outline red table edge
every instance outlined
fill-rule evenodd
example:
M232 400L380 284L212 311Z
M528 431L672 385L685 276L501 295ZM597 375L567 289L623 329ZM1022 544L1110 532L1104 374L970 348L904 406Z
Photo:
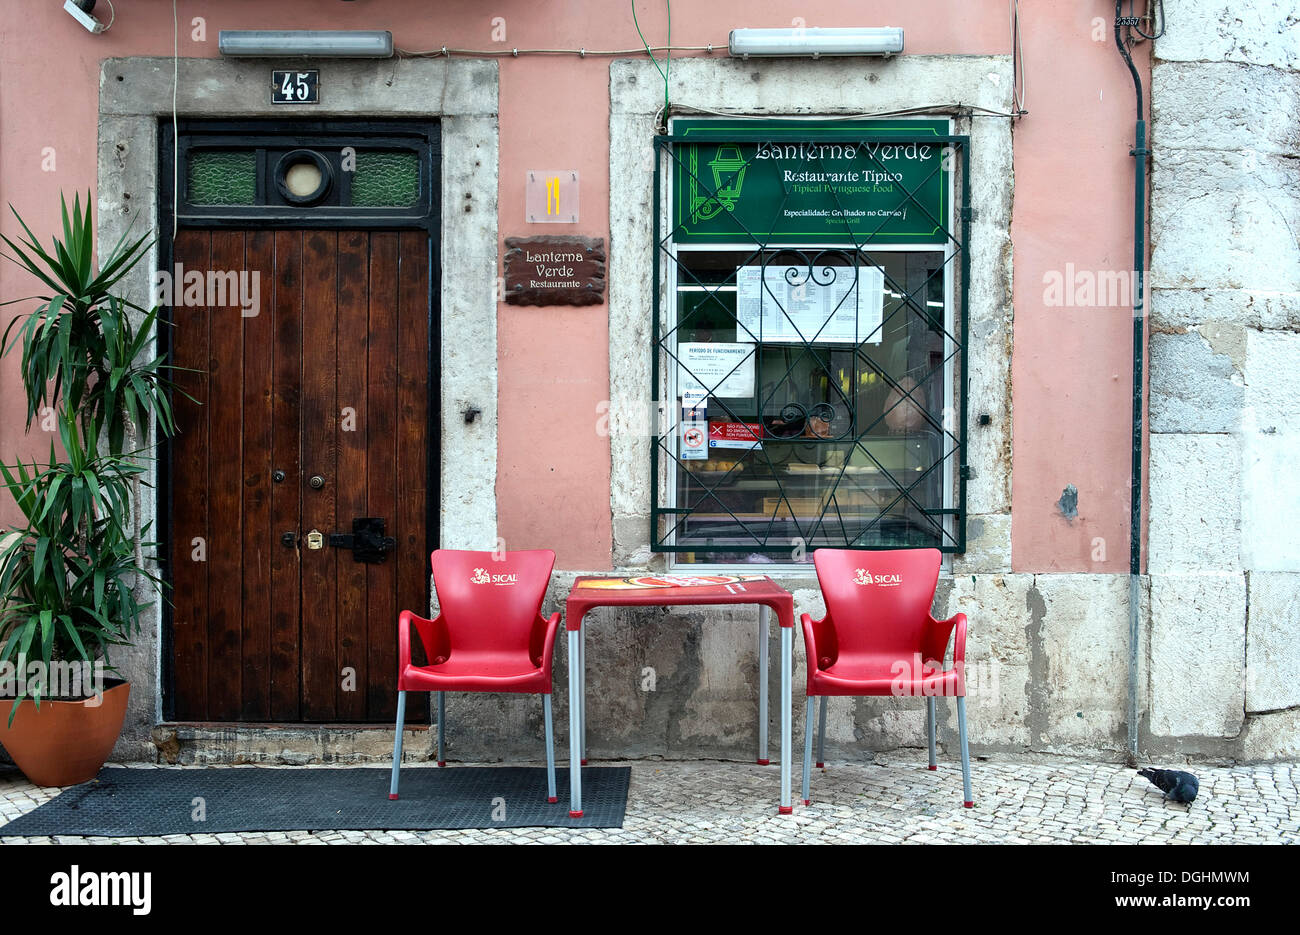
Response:
M776 612L779 626L793 628L794 606L793 595L767 577L767 582L782 592L775 595L751 596L746 592L703 595L697 600L679 600L663 601L647 600L633 601L603 599L600 595L600 589L584 589L574 585L565 603L565 626L567 631L580 631L587 612L596 607L624 606L629 607L644 606L648 607L754 605L767 606ZM693 590L704 590L700 588L657 588L609 590L604 594L626 595L632 590L643 590L649 593L672 592L678 595ZM580 591L594 591L591 598L574 596Z

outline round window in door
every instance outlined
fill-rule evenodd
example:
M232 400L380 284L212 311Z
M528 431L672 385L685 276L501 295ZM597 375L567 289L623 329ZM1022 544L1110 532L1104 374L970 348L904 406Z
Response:
M303 206L315 204L324 199L331 189L333 181L333 171L328 161L317 152L305 149L290 151L281 157L276 166L274 177L277 189L284 199L293 204Z

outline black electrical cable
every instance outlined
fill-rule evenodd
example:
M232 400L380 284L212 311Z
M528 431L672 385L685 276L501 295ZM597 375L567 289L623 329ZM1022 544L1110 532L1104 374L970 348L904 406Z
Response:
M1137 107L1137 120L1143 121L1143 88L1140 76L1133 62L1128 45L1122 36L1121 29L1128 19L1122 15L1122 0L1116 0L1115 40L1120 52L1124 59L1131 74L1135 86ZM1130 0L1130 10L1132 1Z
M1133 24L1130 28L1144 39L1151 40L1161 38L1165 31L1165 15L1163 5L1164 0L1148 0L1148 14L1152 13L1153 8L1158 10L1158 21L1155 16L1151 16L1154 32L1150 34L1143 32L1139 25ZM1130 14L1132 14L1133 0L1130 0ZM1154 29L1157 20L1159 25L1159 29ZM1138 18L1139 23L1142 18Z

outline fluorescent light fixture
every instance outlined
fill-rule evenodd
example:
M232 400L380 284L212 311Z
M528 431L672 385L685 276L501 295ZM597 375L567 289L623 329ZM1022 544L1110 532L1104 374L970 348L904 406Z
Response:
M92 12L95 5L95 0L66 0L63 9L72 16L85 28L93 34L105 32L108 28L96 18Z
M753 56L775 56L796 57L893 55L903 52L904 40L902 28L879 27L875 28L773 28L732 30L729 35L729 51L732 56L746 58Z
M222 55L241 57L325 57L348 58L390 58L393 54L392 32L378 30L222 30L219 34L219 49Z

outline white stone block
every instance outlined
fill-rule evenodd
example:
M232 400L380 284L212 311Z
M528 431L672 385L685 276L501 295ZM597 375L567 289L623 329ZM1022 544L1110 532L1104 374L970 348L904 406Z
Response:
M1150 301L1151 326L1170 329L1184 328L1210 321L1232 322L1246 327L1300 330L1300 292L1245 289L1237 290L1201 288L1156 289L1151 290Z
M1300 607L1300 574L1256 573L1249 575L1249 602L1246 649L1247 674L1246 687L1246 711L1251 712L1269 711L1300 706Z
M1158 737L1199 736L1213 738L1233 738L1239 733L1244 717L1246 588L1244 574L1152 574L1151 579L1151 611L1149 703L1151 733Z
M966 613L968 621L967 661L974 662L996 659L1003 666L1027 666L1029 659L1027 628L1032 622L1027 598L1035 576L1026 574L1005 574L1001 575L955 575L943 609L935 611L937 615L950 616L958 612Z
M1247 351L1245 381L1245 405L1250 411L1248 426L1267 433L1300 433L1300 334L1274 331L1252 331L1247 332Z
M953 556L952 565L954 575L1007 573L1011 571L1011 515L1007 514L993 514L971 515L967 518L966 552Z
M1036 675L1042 684L1043 710L1038 719L1045 740L1053 747L1075 745L1098 749L1110 746L1125 734L1127 726L1129 647L1129 575L1043 574L1035 577L1035 587L1042 600L1043 613L1039 631L1042 662Z
M1149 340L1150 381L1149 396L1150 430L1156 433L1225 433L1239 430L1244 393L1241 376L1228 355L1217 352L1201 334L1191 331L1182 334L1152 333Z
M1154 53L1158 60L1175 61L1231 61L1293 70L1300 61L1300 3L1295 0L1270 0L1266 2L1240 2L1236 0L1166 0L1165 7L1170 27L1161 39L1156 40Z
M1241 489L1240 493L1242 566L1254 571L1300 571L1300 485L1296 481L1296 466L1300 461L1300 432L1282 433L1247 432L1243 436Z
M1239 743L1238 755L1241 760L1253 762L1285 760L1290 761L1300 759L1300 710L1290 709L1266 714L1255 715L1248 718Z
M1231 570L1241 568L1241 459L1236 437L1227 434L1151 434L1150 439L1150 480L1149 567L1152 574L1202 569Z
M1300 125L1295 118L1295 101L1300 98L1300 73L1234 63L1158 63L1151 74L1152 141L1162 149L1220 150L1241 153L1243 160L1264 152L1287 156L1300 149Z
M1151 223L1151 288L1218 288L1300 292L1300 251L1295 232L1300 229L1300 177L1290 159L1272 155L1224 151L1161 150L1157 144L1152 177Z

